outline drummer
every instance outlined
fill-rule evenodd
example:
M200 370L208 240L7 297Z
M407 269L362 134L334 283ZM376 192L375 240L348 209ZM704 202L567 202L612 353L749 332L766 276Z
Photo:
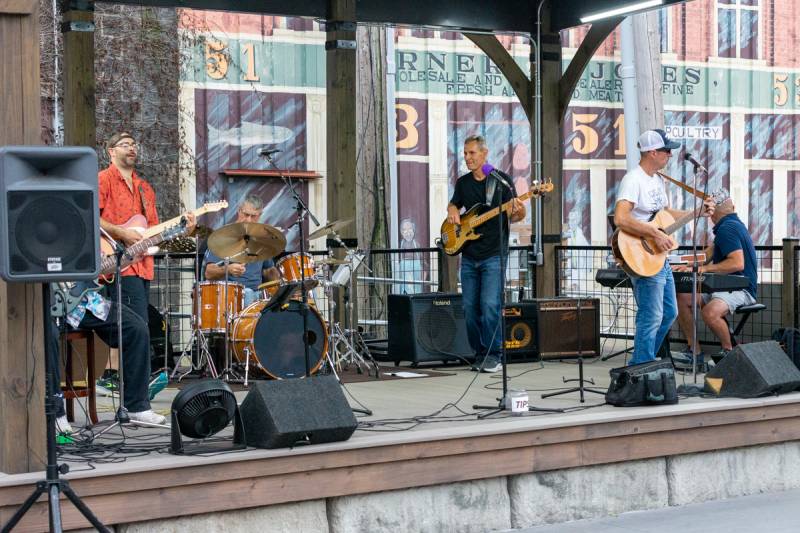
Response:
M258 290L258 286L265 281L274 281L280 279L280 275L272 259L244 264L232 262L227 266L228 272L228 281L242 284L244 288L244 307L260 298L262 293ZM257 196L252 194L247 196L238 209L236 223L245 222L258 223L263 209L263 201ZM225 265L220 266L216 264L223 260L208 249L204 257L205 266L204 273L205 279L212 281L220 280L225 281Z

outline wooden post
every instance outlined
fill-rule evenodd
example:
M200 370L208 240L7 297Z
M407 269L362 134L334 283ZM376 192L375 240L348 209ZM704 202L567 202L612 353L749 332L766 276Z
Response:
M330 221L356 217L357 129L356 114L357 104L356 41L355 8L356 0L329 0L329 16L326 22L326 48L327 168L327 212ZM357 223L352 223L339 233L343 239L350 239L349 247L357 235ZM344 324L344 307L338 298L336 319ZM352 303L357 302L357 295L351 294Z
M555 246L561 242L563 185L562 168L562 117L559 110L560 82L562 73L560 37L558 33L547 33L542 31L541 65L542 109L542 122L544 126L541 132L532 131L532 135L542 135L542 179L553 179L554 193L544 196L541 203L543 227L542 231L543 265L535 267L536 297L550 297L555 295L554 281L558 267ZM533 221L536 216L535 212L537 203L533 202Z
M63 60L64 112L64 145L96 147L94 53L94 22L93 11L88 11L72 9L73 2L66 0L62 2L63 9L62 26L64 49ZM92 8L94 4L88 3Z
M658 13L654 11L633 15L633 19L635 50L634 62L637 80L638 117L640 133L647 130L665 127L665 120L661 87L661 61L658 18Z
M18 283L10 284L0 281L0 472L11 474L41 470L45 464L44 361L41 291L39 285ZM0 78L0 116L3 122L0 132L0 145L23 144L30 145L41 144L38 0L18 0L0 3L0 46L11 53L5 55L5 75ZM1 524L9 517L0 517Z
M795 312L797 308L797 296L798 264L795 254L795 248L800 243L800 239L796 238L783 238L783 266L782 271L783 275L782 294L782 327L797 327L800 323L800 317L795 316Z
M458 257L449 255L440 250L438 255L439 263L439 270L438 289L440 292L453 293L458 293Z

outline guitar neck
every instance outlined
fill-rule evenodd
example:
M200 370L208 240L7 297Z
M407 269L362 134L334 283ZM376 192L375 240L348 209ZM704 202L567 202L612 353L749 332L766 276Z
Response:
M686 224L692 221L695 217L698 212L696 209L678 218L674 223L663 229L666 234L670 235L679 229Z
M473 218L471 222L471 226L474 227L478 226L490 220L499 214L501 209L510 213L513 200L504 203L500 206L489 210L480 215ZM536 191L529 191L524 193L517 198L521 201L525 201L536 194Z
M160 244L163 240L162 231L159 234L142 240L125 249L123 260L124 263L126 258L130 259L143 254L151 247ZM116 268L116 255L112 254L102 259L101 266L101 274L107 274L113 272Z

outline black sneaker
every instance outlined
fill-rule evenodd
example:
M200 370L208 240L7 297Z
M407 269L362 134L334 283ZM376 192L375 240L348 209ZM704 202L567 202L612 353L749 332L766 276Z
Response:
M500 361L497 357L492 356L488 356L483 360L483 365L480 371L486 373L492 373L500 371L502 369L502 365Z
M716 353L711 355L711 358L716 366L718 363L731 352L731 350L721 349L720 351Z
M484 363L485 356L476 356L475 359L470 368L471 371L475 371L476 372L480 371L480 370Z
M678 353L672 353L672 358L673 364L676 369L686 369L691 370L693 359L692 353L688 348ZM698 368L704 367L705 357L705 353L701 352L697 355L696 363Z

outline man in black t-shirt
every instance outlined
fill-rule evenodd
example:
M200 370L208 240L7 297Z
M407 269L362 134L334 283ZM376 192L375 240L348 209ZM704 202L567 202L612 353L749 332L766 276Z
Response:
M476 359L471 369L487 372L495 372L501 369L501 346L503 333L500 329L501 294L504 278L503 265L507 264L508 246L509 217L504 213L499 217L488 221L474 230L481 238L466 242L462 249L461 268L461 279L463 300L468 337ZM516 195L511 177L487 164L488 149L484 137L475 135L466 138L464 145L464 159L470 172L460 177L456 182L453 195L448 206L448 221L459 225L461 208L469 209L475 205L484 205L487 210L513 199L511 221L516 222L523 219L526 213L525 207ZM501 219L502 235L497 219Z

